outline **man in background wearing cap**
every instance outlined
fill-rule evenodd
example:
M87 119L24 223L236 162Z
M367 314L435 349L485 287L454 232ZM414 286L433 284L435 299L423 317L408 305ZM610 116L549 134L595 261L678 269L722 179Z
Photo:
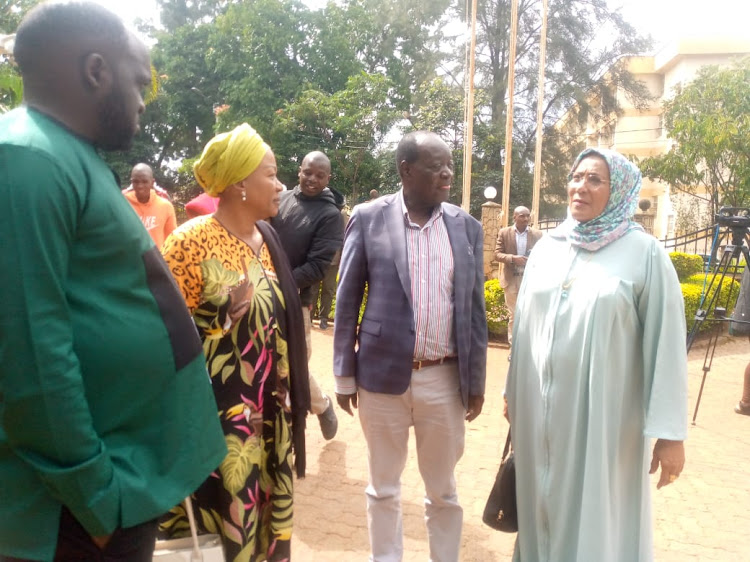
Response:
M317 300L317 293L313 294L314 288L325 276L327 269L343 242L343 223L340 211L344 204L343 195L328 187L331 174L330 160L323 152L315 151L305 155L299 170L299 184L293 190L282 192L279 214L270 221L278 233L291 264L295 280L299 288L309 356L311 355L311 310ZM332 402L321 390L311 373L310 379L311 411L318 416L323 436L327 440L333 439L337 431L337 419Z
M157 527L156 518L183 500L221 463L227 452L216 411L199 339L179 291L157 248L120 192L113 175L96 151L129 149L144 108L142 93L152 81L148 49L127 30L116 16L94 2L41 3L24 18L18 30L14 54L23 78L25 105L0 117L0 238L4 244L0 262L3 279L3 313L0 318L0 560L66 560L151 561Z

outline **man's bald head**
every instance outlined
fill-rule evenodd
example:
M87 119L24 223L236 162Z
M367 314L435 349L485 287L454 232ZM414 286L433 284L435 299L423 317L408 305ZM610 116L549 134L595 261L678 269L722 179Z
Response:
M105 45L112 49L124 49L128 41L128 32L120 19L114 14L100 5L92 2L74 1L76 2L46 2L38 5L25 16L17 31L14 49L14 57L24 78L46 73L58 58L69 56L73 53L83 54L97 45Z
M318 151L312 151L305 156L302 163L302 166L309 162L315 162L323 166L327 166L330 173L330 160L324 152Z
M149 178L153 179L153 171L151 167L147 164L143 163L137 163L132 169L131 173L141 173L145 174Z
M84 1L42 3L30 11L22 21L16 36L14 55L22 74L26 104L60 121L73 131L105 150L128 149L138 128L138 118L144 109L142 91L152 81L149 55L145 45L126 29L118 17L98 4Z
M309 197L317 197L328 185L331 173L331 166L329 158L322 151L314 151L307 154L303 160L298 173L300 189L303 194Z
M513 218L516 229L520 232L524 232L526 229L530 221L530 211L527 207L523 206L519 206L514 209Z
M144 163L139 163L133 167L130 178L132 187L138 201L145 204L149 202L151 196L151 192L154 186L154 180L152 168L148 165Z

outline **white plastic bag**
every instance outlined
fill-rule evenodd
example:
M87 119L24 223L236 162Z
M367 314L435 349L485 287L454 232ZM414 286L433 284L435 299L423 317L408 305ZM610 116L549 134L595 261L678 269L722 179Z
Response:
M215 534L204 535L198 536L190 497L188 496L184 502L189 521L191 532L191 537L157 541L153 557L153 562L226 562L220 537Z

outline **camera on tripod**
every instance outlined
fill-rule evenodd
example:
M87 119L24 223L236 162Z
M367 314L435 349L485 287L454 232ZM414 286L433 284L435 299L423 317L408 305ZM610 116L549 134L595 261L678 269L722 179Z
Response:
M750 321L735 319L727 316L727 311L732 308L738 297L731 288L736 284L731 283L729 291L721 291L725 278L733 279L744 260L744 268L750 267L750 253L747 242L750 237L750 208L742 207L721 207L715 217L716 223L714 240L711 250L709 263L706 269L706 281L694 322L687 339L687 350L690 351L702 324L707 321L712 323L733 322L737 324L750 324ZM703 367L703 375L692 420L695 423L707 375L711 368L720 330L712 330L707 343ZM716 259L721 248L721 257Z
M721 207L715 217L715 219L720 226L735 228L746 228L750 227L750 208L742 207Z

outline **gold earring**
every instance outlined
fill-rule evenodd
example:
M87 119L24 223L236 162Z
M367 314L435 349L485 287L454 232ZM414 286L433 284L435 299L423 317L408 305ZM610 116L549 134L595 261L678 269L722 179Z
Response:
M246 191L243 189L241 193L241 199L243 202L246 201Z

